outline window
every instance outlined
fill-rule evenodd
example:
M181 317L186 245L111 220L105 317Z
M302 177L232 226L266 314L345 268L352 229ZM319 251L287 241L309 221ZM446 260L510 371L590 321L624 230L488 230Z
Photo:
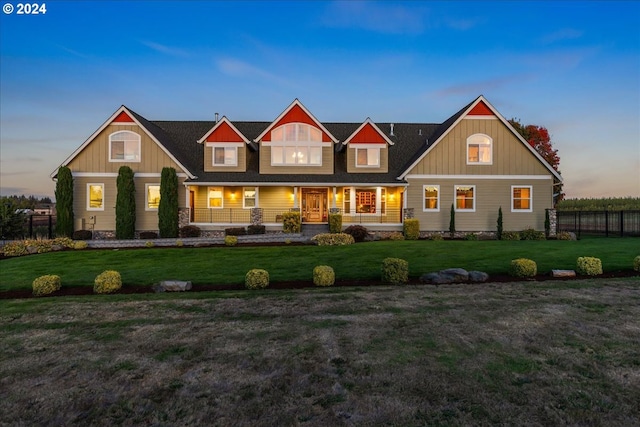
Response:
M257 188L255 187L244 187L243 192L243 207L246 208L252 208L257 207Z
M380 166L380 148L356 148L356 167L376 167Z
M305 165L320 166L322 163L322 134L320 130L307 124L299 123L291 123L280 126L271 132L271 165Z
M345 188L343 192L343 210L344 214L350 214L351 208L351 192L350 188Z
M223 208L223 188L219 187L209 187L208 192L208 208Z
M237 166L237 147L214 147L213 164L215 166Z
M104 211L104 183L88 183L87 186L87 210L95 210Z
M109 161L114 162L140 162L140 149L141 145L140 135L130 131L119 131L109 135L109 148L110 154Z
M159 208L160 196L160 184L145 184L145 210L156 210Z
M485 164L487 165L492 164L492 140L489 136L482 134L476 134L471 136L467 140L467 164Z
M456 195L456 211L475 211L475 186L464 186L460 185L455 187Z
M532 212L532 186L512 186L511 188L512 212Z
M355 195L356 209L356 213L376 213L376 190L356 190Z
M440 207L439 198L440 194L438 185L423 185L424 195L424 200L423 211L439 211L439 205Z

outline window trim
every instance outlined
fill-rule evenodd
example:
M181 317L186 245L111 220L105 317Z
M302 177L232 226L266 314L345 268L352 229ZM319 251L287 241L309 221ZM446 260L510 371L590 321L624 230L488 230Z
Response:
M493 165L493 138L485 134L481 133L476 133L468 137L466 141L466 165ZM469 148L473 145L488 145L489 149L489 161L480 161L480 157L478 154L478 161L474 162L470 161L469 152ZM482 144L474 140L480 138L486 138L488 141L488 143Z
M224 207L224 187L209 186L208 188L207 186L207 207L210 209L223 209ZM209 197L210 192L214 190L220 190L221 192L221 205L219 206L211 206L211 197Z
M271 130L271 141L265 141L265 146L271 146L270 161L271 166L278 167L282 166L287 167L297 166L308 167L321 167L323 164L323 148L326 144L322 140L322 130L309 124L300 122L292 122L283 124ZM294 156L295 161L291 163L286 162L287 157L286 153L287 149L292 149L297 153L301 153L305 156L307 163L299 163L300 156ZM311 154L312 149L319 149L319 163L309 163L313 157ZM280 161L274 161L274 147L280 147L282 153ZM302 127L306 128L307 139L298 139L301 133L300 128ZM286 128L294 128L293 132L294 138L287 138L288 133ZM276 132L282 134L281 139L276 139ZM311 138L314 133L317 138Z
M454 184L454 210L457 212L476 212L477 204L477 194L476 185L462 184ZM458 197L457 195L459 187L471 187L473 194L473 209L464 209L458 208Z
M87 196L86 205L86 211L105 211L105 183L96 183L92 182L86 184L86 198ZM102 189L102 207L91 207L91 186L100 186Z
M422 194L423 206L423 212L440 212L440 196L441 194L440 189L440 185L436 185L426 184L424 185L423 186ZM432 187L436 188L437 195L436 198L436 208L427 208L426 205L426 197L425 192L427 188L428 187Z
M255 186L256 187L242 187L242 191L243 209L248 209L257 208L259 207L258 202L258 193L259 187ZM246 206L246 202L245 191L252 189L255 191L255 197L254 195L255 202L254 206Z
M160 183L145 183L145 211L158 211L159 208L157 208L149 207L149 187L154 186L158 187L159 197L158 202L158 206L159 206L161 194L160 193Z
M234 167L238 166L238 148L239 147L235 146L217 144L211 147L212 149L212 166L219 167ZM226 150L233 150L234 154L234 163L223 163L221 164L216 162L215 150L219 148L223 148L225 152L224 158L226 161Z
M511 212L516 213L528 213L533 212L533 185L511 185ZM525 188L529 189L529 198L528 196L529 203L529 209L516 209L514 206L514 202L516 199L514 196L514 189L521 189ZM518 200L526 200L521 198Z
M141 136L137 133L127 130L119 130L114 132L109 135L108 156L109 162L124 163L141 163ZM114 142L113 136L119 134L124 134L124 133L136 136L135 140L124 140L125 150L126 153L126 148L127 142L136 143L137 145L137 158L133 160L124 158L122 159L114 159L112 156L112 143ZM121 140L116 140L114 141L119 142Z
M356 168L380 168L381 164L381 151L379 147L355 147L355 164ZM358 150L365 150L367 153L367 164L358 164ZM369 164L369 150L375 150L377 153L377 164Z

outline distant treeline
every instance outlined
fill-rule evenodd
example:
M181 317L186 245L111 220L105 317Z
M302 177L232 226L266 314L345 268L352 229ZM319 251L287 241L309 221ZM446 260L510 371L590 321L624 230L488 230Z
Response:
M35 209L37 205L42 205L44 204L49 205L53 204L51 198L47 197L42 197L42 198L32 195L28 196L22 195L19 196L15 195L8 196L3 196L2 199L7 199L13 202L14 206L18 209Z
M607 210L611 211L630 210L640 210L640 198L628 197L622 198L584 198L566 199L559 202L556 207L558 210L567 211L600 211Z

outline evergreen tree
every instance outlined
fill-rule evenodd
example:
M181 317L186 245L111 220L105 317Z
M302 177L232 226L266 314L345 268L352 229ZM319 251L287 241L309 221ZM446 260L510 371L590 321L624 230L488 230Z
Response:
M26 215L20 211L19 206L12 197L2 197L0 200L0 239L4 240L7 239L13 239L23 237Z
M64 237L72 237L74 230L73 194L73 179L71 171L67 166L61 166L58 171L55 194L56 200L56 210L57 214L56 223L56 235Z
M453 238L453 232L454 234L456 230L455 225L455 211L454 204L451 205L450 215L450 219L449 230Z
M503 230L503 216L501 207L499 207L497 223L497 239L501 241Z
M119 170L117 182L116 217L116 239L133 239L135 235L136 209L135 194L134 174L132 170L129 166L122 166Z
M178 224L179 219L178 214L178 179L175 169L170 167L164 167L161 174L160 193L160 199L158 211L159 223L159 233L161 238L173 238L178 237L178 233L179 229Z

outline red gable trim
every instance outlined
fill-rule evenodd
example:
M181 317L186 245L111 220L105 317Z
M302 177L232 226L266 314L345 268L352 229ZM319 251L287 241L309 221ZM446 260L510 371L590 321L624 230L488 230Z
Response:
M226 122L221 122L219 126L206 138L206 142L244 142L244 139Z
M314 119L309 116L300 106L296 104L277 122L270 127L270 131L282 125L290 123L304 123L314 127L319 128L318 127ZM322 132L322 142L331 142L330 136L320 129ZM263 136L262 141L271 141L271 134L272 133L268 132Z
M125 123L134 123L134 121L126 112L122 111L112 122Z
M373 143L386 144L386 141L374 127L370 123L366 123L362 129L349 140L349 144L356 143Z
M472 116L486 116L488 115L493 116L494 114L485 103L481 101L469 111L467 115Z

